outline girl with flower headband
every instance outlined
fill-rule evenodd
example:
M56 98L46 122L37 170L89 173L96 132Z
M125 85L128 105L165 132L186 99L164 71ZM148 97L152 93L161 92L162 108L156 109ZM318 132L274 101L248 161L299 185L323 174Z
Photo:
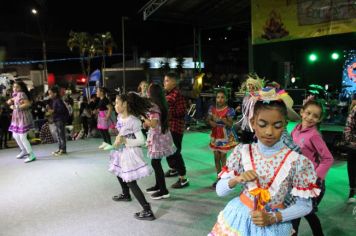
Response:
M324 113L324 109L323 104L312 96L310 96L305 102L301 110L301 123L294 128L291 134L294 142L300 147L302 154L312 162L317 175L317 184L321 191L320 195L313 199L313 211L305 217L311 228L314 235L323 235L321 224L319 219L316 214L317 208L323 197L325 192L325 178L329 169L333 163L333 157L318 130L318 126L322 120ZM300 218L292 221L295 232L293 235L297 235L300 221Z
M312 197L317 197L320 191L316 185L316 174L312 164L307 158L289 149L281 140L281 136L286 126L287 108L280 95L273 90L269 91L260 91L249 99L250 108L254 111L245 118L257 137L257 143L247 144L241 144L237 146L227 160L227 165L220 174L221 180L217 183L216 191L219 196L224 196L231 192L238 185L242 185L240 196L231 200L219 215L216 223L209 235L290 235L292 231L292 225L290 221L308 214L312 208ZM287 207L283 204L285 199L289 195L294 196L296 201Z
M240 92L244 92L245 96L242 102L242 107L238 106L235 110L241 110L242 114L244 114L248 112L249 108L247 104L250 99L251 95L252 97L256 91L258 91L263 88L264 84L264 79L259 78L257 74L247 74L247 78L246 80L241 86ZM254 136L252 130L245 125L243 125L242 130L241 138L240 139L242 143L249 143L253 142L253 138ZM240 124L239 121L238 124Z

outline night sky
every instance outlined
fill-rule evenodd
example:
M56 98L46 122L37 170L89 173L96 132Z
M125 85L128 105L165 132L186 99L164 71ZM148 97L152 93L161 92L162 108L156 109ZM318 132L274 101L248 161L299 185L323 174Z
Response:
M78 32L98 33L111 32L117 47L113 53L122 53L121 17L126 15L129 19L125 21L125 49L127 55L126 59L130 60L134 50L138 51L138 56L173 57L178 56L193 57L193 25L181 24L174 22L155 21L152 17L143 22L143 14L140 10L150 0L120 0L114 1L102 0L98 1L68 0L2 0L1 4L0 25L0 34L23 34L16 38L16 42L21 48L14 47L17 51L13 57L10 51L6 61L17 60L42 60L42 46L40 36L39 25L45 35L47 46L47 59L54 59L78 57L78 52L71 52L67 46L68 35L71 30ZM227 30L225 26L218 29L207 29L202 31L203 57L217 58L225 64L224 60L245 60L237 64L247 64L247 41L248 29L244 31ZM48 64L49 71L57 73L73 73L80 69L77 61L65 64L61 62ZM121 62L121 56L107 59L107 67ZM38 19L31 13L31 8L36 8L39 12ZM0 38L0 42L6 45L8 43ZM97 65L101 64L99 58ZM208 41L209 37L214 40ZM215 62L210 62L215 65Z
M157 50L159 54L161 49L167 47L174 47L192 42L192 27L187 25L169 24L161 22L147 21L143 21L142 12L138 11L150 0L132 0L126 1L122 0L114 1L103 0L97 1L89 1L63 0L59 1L39 0L6 0L1 6L2 12L0 15L0 32L21 32L33 35L39 35L39 30L35 17L30 13L33 6L39 10L39 22L49 41L61 41L65 42L71 30L79 32L83 31L91 33L100 33L108 31L112 33L117 44L121 45L121 16L128 16L129 18L125 23L125 38L128 47L133 46L138 46L140 50Z

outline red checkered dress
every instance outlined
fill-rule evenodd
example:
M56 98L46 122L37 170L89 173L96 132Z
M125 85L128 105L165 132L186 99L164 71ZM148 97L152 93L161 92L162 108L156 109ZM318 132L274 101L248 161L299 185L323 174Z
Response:
M166 94L166 98L168 103L169 109L169 122L170 130L171 132L175 132L181 134L183 134L185 126L185 122L184 120L186 112L186 107L185 100L183 96L177 88L174 88Z

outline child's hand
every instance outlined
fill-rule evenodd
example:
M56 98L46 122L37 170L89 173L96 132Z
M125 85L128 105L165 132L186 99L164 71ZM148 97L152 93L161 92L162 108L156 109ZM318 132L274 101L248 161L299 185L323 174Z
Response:
M12 98L8 100L7 99L7 104L10 105L14 104L13 103L13 99Z
M251 214L251 218L254 224L261 227L267 226L272 224L277 223L275 217L271 214L264 211L260 211L256 210L249 213Z
M215 121L211 120L209 120L209 125L213 128L215 128L217 124L216 123Z
M149 128L150 126L150 120L148 119L144 119L143 127L145 128Z
M241 113L241 106L239 104L235 109L235 111L239 113L240 111Z
M116 138L113 146L117 148L118 147L123 144L125 144L126 140L125 137L121 136L117 136Z
M115 148L116 148L120 146L122 141L120 140L122 140L122 136L117 136L113 145Z
M256 180L258 177L257 173L253 170L249 170L247 171L242 173L239 177L241 178L241 182L250 182Z
M221 120L220 117L219 117L215 115L212 116L214 122L215 121L216 122Z

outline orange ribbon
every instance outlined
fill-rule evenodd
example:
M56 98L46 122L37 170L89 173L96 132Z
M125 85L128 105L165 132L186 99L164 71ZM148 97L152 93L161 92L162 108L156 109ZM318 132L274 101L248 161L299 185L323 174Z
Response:
M258 188L256 188L248 192L252 195L257 199L257 206L255 206L256 210L262 210L264 209L264 205L269 202L271 198L270 193L268 189Z

